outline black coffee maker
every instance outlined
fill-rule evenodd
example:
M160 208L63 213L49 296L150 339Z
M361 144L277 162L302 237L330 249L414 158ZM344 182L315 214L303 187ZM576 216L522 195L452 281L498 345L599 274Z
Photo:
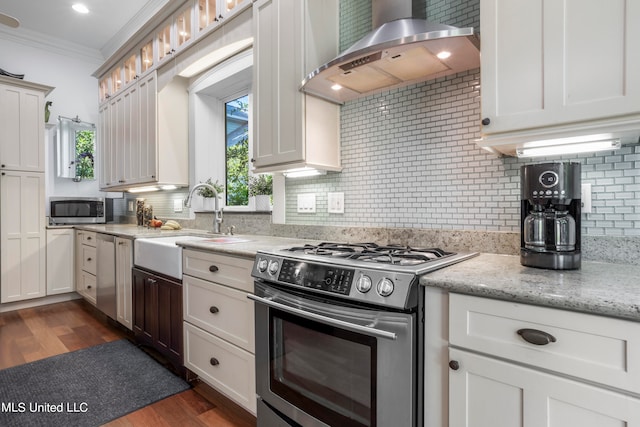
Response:
M581 264L580 246L581 188L580 172L581 168L579 163L563 162L565 163L547 163L521 166L521 264L525 266L559 270L579 269Z

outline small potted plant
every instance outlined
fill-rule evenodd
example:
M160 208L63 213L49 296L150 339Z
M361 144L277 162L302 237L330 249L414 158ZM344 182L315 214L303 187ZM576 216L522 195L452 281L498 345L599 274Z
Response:
M273 185L272 180L273 180L272 175L264 174L250 177L249 184L249 197L255 197L255 205L257 211L266 211L270 210Z
M202 187L197 190L197 194L204 198L203 205L204 210L214 210L215 203L214 198L214 194L212 190L206 187ZM223 195L224 189L222 185L217 180L213 184L211 177L204 182L210 185L215 189L220 199Z

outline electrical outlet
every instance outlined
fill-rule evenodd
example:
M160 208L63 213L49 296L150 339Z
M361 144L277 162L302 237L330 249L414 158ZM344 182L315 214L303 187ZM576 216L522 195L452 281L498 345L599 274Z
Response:
M340 214L344 213L344 192L331 192L327 193L328 209L328 213L333 213Z
M299 194L297 197L297 212L302 213L316 213L316 195L313 193L308 193L304 194Z
M174 199L174 212L182 212L183 210L183 203L182 199Z
M133 212L134 210L134 202L132 201L128 201L128 212Z

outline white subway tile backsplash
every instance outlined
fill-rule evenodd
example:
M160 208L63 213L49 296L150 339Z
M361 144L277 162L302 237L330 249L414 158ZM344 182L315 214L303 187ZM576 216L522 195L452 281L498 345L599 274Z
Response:
M520 219L520 168L522 164L550 161L579 161L582 165L582 180L592 184L593 213L582 215L583 233L589 235L640 236L640 144L625 146L620 151L530 160L496 156L477 147L474 140L480 137L480 71L473 70L464 73L381 93L346 103L341 109L342 172L319 177L286 180L287 202L286 218L288 224L382 227L407 227L429 229L452 229L518 232ZM451 25L479 27L479 2L464 0L426 0L426 8L429 19ZM315 215L301 215L296 212L295 201L298 193L315 192L324 202L328 191L345 192L345 214L329 216L319 208ZM354 0L340 2L353 6L357 13L370 13L370 2ZM341 28L341 38L348 31L356 40L368 31L365 24L359 28Z

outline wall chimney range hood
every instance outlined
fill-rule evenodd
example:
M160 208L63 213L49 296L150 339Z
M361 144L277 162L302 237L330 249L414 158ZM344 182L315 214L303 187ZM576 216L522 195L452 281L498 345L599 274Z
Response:
M393 14L404 13L411 14L411 2L403 1L374 0L372 4L375 25L377 20L383 23L334 59L313 71L303 80L300 90L304 92L338 104L375 93L453 74L480 67L479 40L472 27L460 28L430 22L422 19L410 18L393 19Z

